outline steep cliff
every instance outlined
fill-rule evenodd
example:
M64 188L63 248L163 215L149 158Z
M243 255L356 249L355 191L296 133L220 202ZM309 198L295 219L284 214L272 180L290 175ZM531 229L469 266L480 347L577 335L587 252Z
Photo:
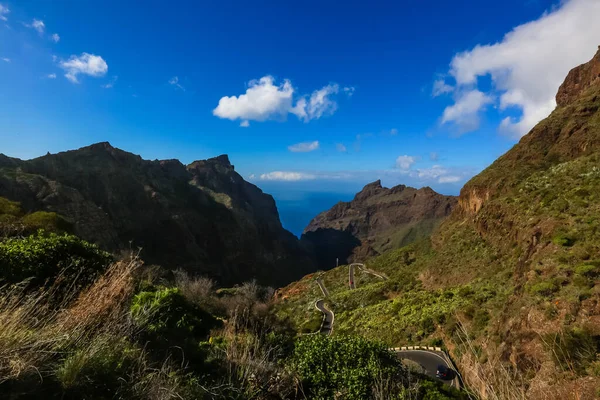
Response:
M351 202L340 202L330 209L316 216L304 230L301 240L313 248L320 267L327 269L335 266L336 258L342 263L361 260L410 243L419 238L427 237L443 218L449 214L457 201L455 197L441 195L429 188L416 189L402 185L391 188L383 188L379 180L365 186Z
M19 202L26 211L44 210L56 212L73 224L75 234L112 252L141 247L144 261L172 268L179 267L214 277L223 284L231 284L254 278L264 283L277 285L291 280L311 271L314 266L293 235L282 228L274 199L243 179L236 171L226 155L185 165L176 160L148 161L136 155L114 148L108 143L98 143L81 149L43 156L32 160L24 161L0 155L0 196Z

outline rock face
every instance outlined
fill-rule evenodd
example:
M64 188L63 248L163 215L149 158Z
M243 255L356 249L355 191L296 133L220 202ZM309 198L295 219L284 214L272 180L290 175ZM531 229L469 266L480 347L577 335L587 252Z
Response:
M570 71L562 85L559 88L556 98L557 106L560 107L566 106L574 101L580 96L582 92L588 88L596 85L600 85L600 47L593 59L588 62L577 67Z
M457 202L456 197L440 195L428 187L417 189L401 185L389 189L382 187L380 179L365 186L351 202L340 202L330 209L316 216L305 229L301 240L314 250L319 267L326 269L335 267L337 257L340 263L355 261L359 262L367 257L377 255L387 250L403 246L417 239L428 236L441 220L449 214Z
M288 282L314 270L314 265L293 235L282 227L274 199L243 179L234 169L226 155L195 162L187 166L176 160L148 161L136 155L114 148L108 143L99 143L84 148L24 161L0 155L0 196L20 202L27 211L45 210L59 213L74 225L75 234L108 250L117 252L141 247L144 261L170 268L179 267L210 276L227 285L254 278L265 284L280 285Z

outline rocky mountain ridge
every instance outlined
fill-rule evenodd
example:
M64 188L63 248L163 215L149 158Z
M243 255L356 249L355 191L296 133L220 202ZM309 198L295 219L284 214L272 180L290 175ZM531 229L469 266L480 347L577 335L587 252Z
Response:
M313 265L294 236L282 227L274 199L254 185L245 181L236 171L226 155L194 162L187 166L176 160L144 160L139 156L115 148L105 141L76 150L52 154L26 161L0 155L0 196L19 202L26 211L42 210L56 212L72 223L75 234L113 252L141 248L144 261L172 268L179 267L214 277L222 284L231 284L254 278L266 284L279 285L312 271Z
M377 255L391 249L400 247L420 238L428 236L441 220L450 214L457 201L455 196L445 196L437 193L428 187L417 189L401 185L390 188L382 187L381 180L366 185L350 202L339 202L329 210L317 215L304 230L302 240L314 249L319 267L325 268L334 266L338 257L340 263L363 260L364 258Z

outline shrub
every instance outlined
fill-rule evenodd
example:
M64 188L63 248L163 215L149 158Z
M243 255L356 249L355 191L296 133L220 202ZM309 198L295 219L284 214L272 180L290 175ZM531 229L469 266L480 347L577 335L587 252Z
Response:
M530 292L537 295L546 296L550 296L556 292L557 292L559 288L557 284L553 281L543 281L532 285L529 288Z
M201 369L205 358L204 349L199 346L200 342L206 339L211 329L220 326L220 321L196 305L187 301L178 288L159 287L154 290L140 292L133 298L130 310L135 323L143 330L142 341L147 342L152 349L157 351L155 355L160 358L172 356L177 360L182 362L187 361L191 362L195 368ZM179 350L173 354L174 348Z
M572 235L561 233L556 235L555 235L552 240L553 243L559 246L569 247L574 245L573 244L575 243L575 239Z
M293 367L301 377L304 387L309 398L322 399L328 399L336 397L352 400L366 399L370 397L373 386L377 379L395 379L401 382L404 378L404 369L397 357L386 349L384 345L366 340L360 337L329 337L321 335L317 335L301 338L296 344L293 356Z
M51 231L68 232L72 230L72 225L62 217L53 212L38 211L24 216L21 220L22 224L24 225L26 230L35 232L40 229Z
M131 310L132 315L138 324L143 325L148 331L161 336L175 336L184 337L188 336L199 337L206 336L211 328L215 325L215 319L207 313L187 301L178 288L172 288L160 287L153 291L144 291L137 294L132 301Z
M94 245L84 241L73 235L48 233L39 230L38 233L24 238L10 238L0 242L0 265L2 266L1 277L12 283L19 282L28 278L33 278L37 283L41 283L48 279L54 278L61 274L70 284L76 281L80 283L91 283L105 268L112 260L111 256Z
M575 268L575 273L582 276L589 278L593 278L599 275L600 270L597 266L589 264L585 264Z
M22 213L20 205L18 202L14 202L2 197L0 197L0 214L4 214L13 216L17 217L21 215Z

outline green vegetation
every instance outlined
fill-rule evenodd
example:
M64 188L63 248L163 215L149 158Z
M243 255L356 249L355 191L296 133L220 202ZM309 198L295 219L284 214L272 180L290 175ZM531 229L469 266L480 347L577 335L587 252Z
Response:
M11 201L0 196L0 236L6 236L25 235L33 233L40 229L53 232L71 232L73 226L61 216L54 212L38 211L27 214L22 209L20 203Z
M415 386L401 361L381 343L373 342L357 336L342 336L330 337L318 335L305 337L297 341L292 358L293 369L297 372L302 381L302 386L309 399L324 399L341 398L351 400L359 400L371 398L402 399L406 398L423 399L453 399L466 397L457 391L447 387L441 383L419 378L419 384Z
M456 358L469 357L482 363L482 369L492 375L504 370L495 386L520 385L535 376L541 365L540 354L535 352L515 356L513 365L496 364L501 348L531 346L535 343L556 361L557 367L566 374L594 376L600 362L596 358L597 325L583 334L578 330L591 318L597 318L594 304L600 302L600 196L600 156L591 155L538 169L521 181L493 196L477 214L466 219L459 215L452 216L441 225L432 237L364 261L368 267L389 277L387 282L356 272L357 290L348 290L348 266L343 266L320 274L330 293L328 301L336 315L334 335L356 335L384 342L388 346L446 344ZM285 289L286 299L277 305L277 315L286 316L298 328L307 318L301 311L321 295L311 278L300 281L307 290L297 291ZM541 336L530 337L516 322L530 319ZM553 343L549 346L539 346L540 342Z
M403 381L403 367L398 358L386 350L384 346L358 337L346 337L342 336L331 338L321 335L304 337L296 343L293 359L294 366L303 380L303 386L311 398L320 399L329 399L338 394L349 400L358 400L367 398L377 379Z
M35 282L42 283L50 278L54 278L60 275L67 281L76 281L80 284L92 282L105 268L112 260L111 256L107 253L98 249L98 247L82 240L75 236L65 234L61 235L39 231L39 233L23 238L18 237L6 239L0 242L0 263L2 267L0 277L10 283L16 283L29 278L33 278Z

